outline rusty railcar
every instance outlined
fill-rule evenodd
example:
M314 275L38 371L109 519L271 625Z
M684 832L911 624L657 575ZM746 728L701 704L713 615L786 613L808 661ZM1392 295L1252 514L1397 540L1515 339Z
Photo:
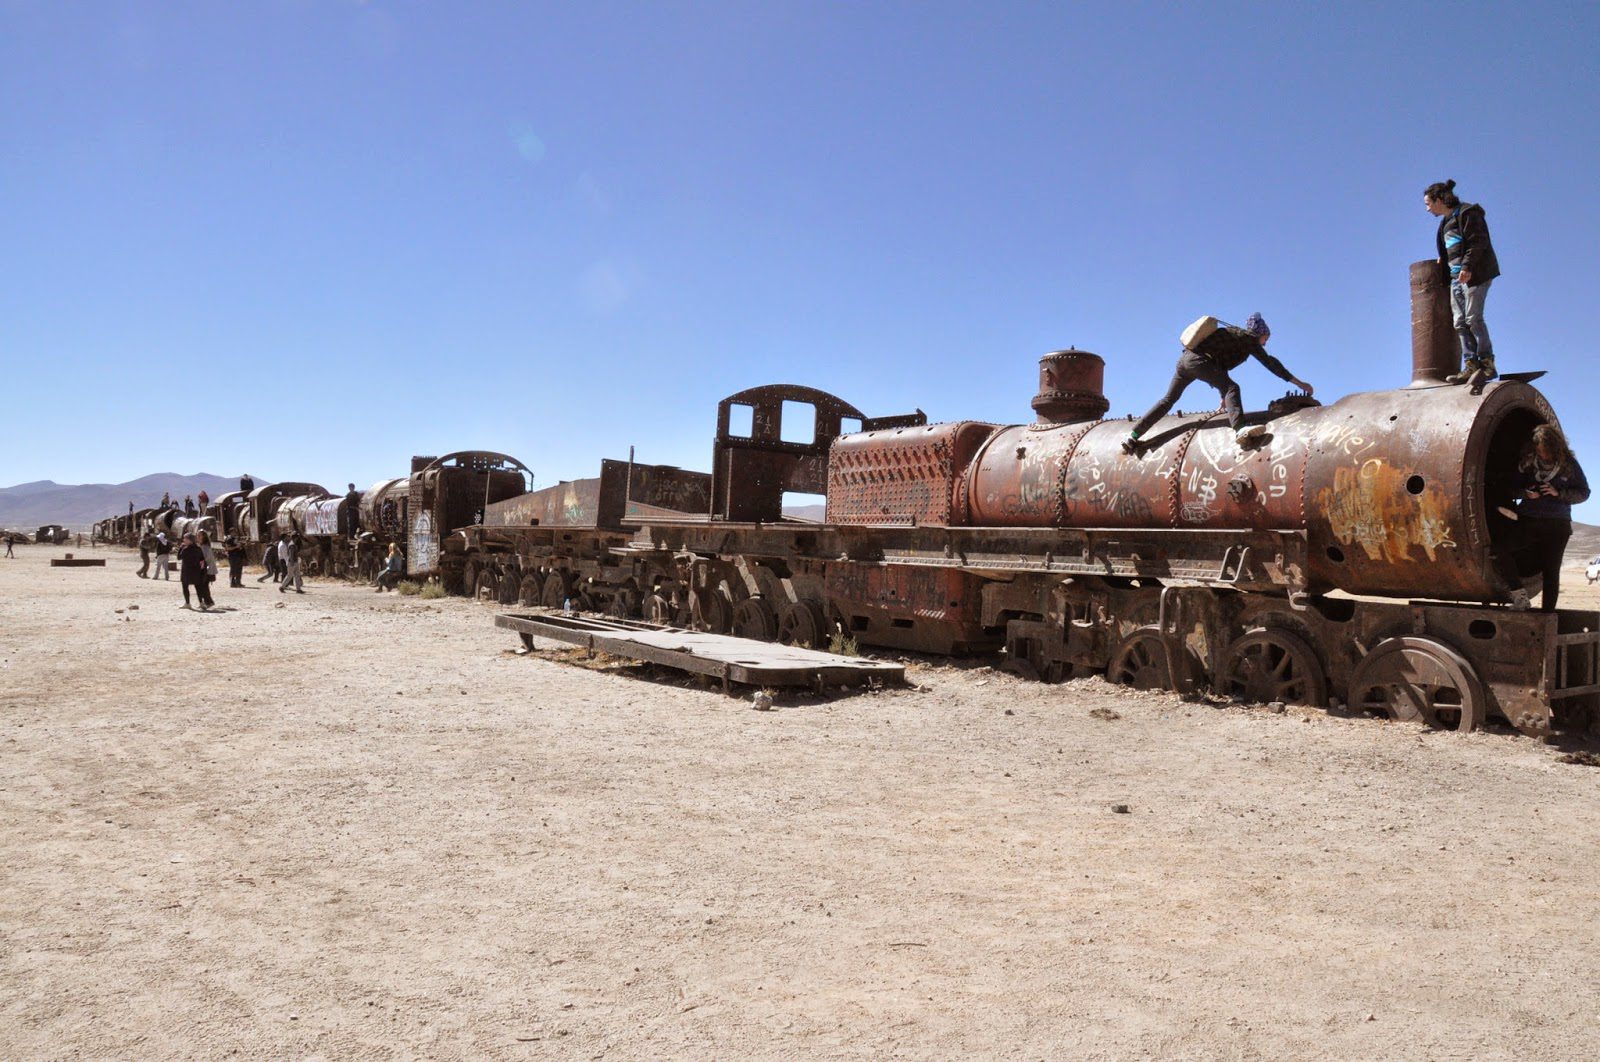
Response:
M785 493L819 494L826 488L829 450L845 430L873 429L923 423L922 414L872 419L835 395L799 385L770 385L739 392L719 403L711 473L619 460L603 460L599 477L565 482L489 507L484 521L452 537L452 547L466 557L459 589L496 602L574 607L722 631L733 629L737 610L758 615L739 629L755 636L767 636L759 614L782 595L805 596L771 577L772 568L788 570L779 556L760 561L764 544L781 554L789 549L788 529L817 526L783 516ZM641 526L696 527L700 551L653 546L635 539ZM822 637L823 615L816 614L816 637ZM725 537L729 551L707 546ZM734 539L746 551L735 556Z
M1248 418L1269 429L1260 444L1241 449L1219 412L1172 416L1158 424L1137 456L1121 453L1128 422L1104 420L1102 359L1085 351L1058 351L1042 359L1032 424L895 424L841 437L829 449L826 522L809 528L727 518L735 499L769 495L776 467L750 466L759 488L730 481L710 521L646 520L629 549L680 558L694 608L677 618L750 636L816 643L835 631L867 644L941 653L998 649L1013 670L1047 679L1096 673L1138 687L1211 688L1254 700L1344 705L1466 730L1498 716L1530 735L1592 724L1600 691L1600 613L1565 609L1552 613L1511 611L1492 561L1510 526L1498 511L1509 500L1512 465L1536 425L1556 422L1555 411L1527 376L1506 378L1479 391L1441 383L1456 359L1436 271L1427 263L1414 272L1413 378L1409 387L1343 398L1327 406L1293 393ZM726 432L719 430L715 468L729 462Z
M439 577L447 586L460 587L467 559L462 551L446 548L454 530L481 522L485 511L495 503L525 493L531 485L532 473L515 457L492 451L459 451L439 457L413 457L405 509L406 527L406 574L419 578Z

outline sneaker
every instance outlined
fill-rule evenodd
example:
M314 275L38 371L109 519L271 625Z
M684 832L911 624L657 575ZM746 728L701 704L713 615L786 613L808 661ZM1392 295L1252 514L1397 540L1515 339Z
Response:
M1531 607L1531 602L1530 597L1526 590L1519 587L1513 590L1510 595L1510 606L1513 611L1528 611Z
M1246 445L1258 439L1266 433L1266 427L1262 424L1252 424L1239 428L1236 433L1236 439L1240 445Z
M1498 376L1495 363L1493 356L1480 359L1479 368L1482 373L1482 378L1485 382L1493 380Z

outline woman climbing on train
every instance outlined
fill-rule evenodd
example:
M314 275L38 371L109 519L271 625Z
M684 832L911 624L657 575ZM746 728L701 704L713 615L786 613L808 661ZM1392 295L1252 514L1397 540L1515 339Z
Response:
M1513 484L1516 502L1513 539L1506 550L1496 555L1497 567L1510 586L1513 609L1530 608L1529 594L1521 587L1522 572L1536 570L1542 574L1541 611L1554 611L1558 600L1560 569L1565 549L1572 532L1572 506L1588 500L1591 492L1583 471L1558 427L1546 423L1535 429L1517 464Z

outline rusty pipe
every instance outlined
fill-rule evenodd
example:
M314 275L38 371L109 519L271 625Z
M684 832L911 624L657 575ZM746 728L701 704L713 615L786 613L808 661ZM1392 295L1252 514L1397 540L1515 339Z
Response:
M1461 365L1458 340L1453 326L1447 270L1436 259L1411 263L1410 270L1412 343L1412 388L1444 385L1446 376L1459 371Z

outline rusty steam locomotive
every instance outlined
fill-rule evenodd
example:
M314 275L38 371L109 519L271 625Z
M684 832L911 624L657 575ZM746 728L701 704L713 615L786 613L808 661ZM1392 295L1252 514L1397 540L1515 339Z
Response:
M1532 735L1591 725L1600 695L1600 614L1574 610L1519 612L1508 609L1490 555L1509 527L1497 508L1509 500L1512 465L1534 428L1557 417L1529 376L1504 378L1479 392L1441 382L1457 360L1442 286L1432 262L1413 267L1413 378L1409 386L1321 403L1292 393L1251 418L1268 429L1260 443L1242 450L1218 413L1168 416L1137 457L1121 453L1125 422L1104 420L1103 360L1082 350L1044 356L1030 424L928 423L922 413L873 419L828 393L780 384L737 393L720 403L710 473L608 459L597 477L525 492L522 466L501 454L415 460L411 477L379 485L362 497L362 532L340 547L359 568L363 536L406 541L409 570L494 603L575 607L817 647L841 636L869 645L936 653L1002 651L1010 669L1048 681L1091 674L1143 688L1210 689L1252 700L1343 706L1467 730L1495 716ZM315 539L315 521L295 522L295 500L266 513L255 491L243 504L254 541L287 509L290 528ZM827 517L819 523L784 517L785 492L824 493ZM379 515L385 497L405 500L392 522ZM275 496L316 493L297 483Z

